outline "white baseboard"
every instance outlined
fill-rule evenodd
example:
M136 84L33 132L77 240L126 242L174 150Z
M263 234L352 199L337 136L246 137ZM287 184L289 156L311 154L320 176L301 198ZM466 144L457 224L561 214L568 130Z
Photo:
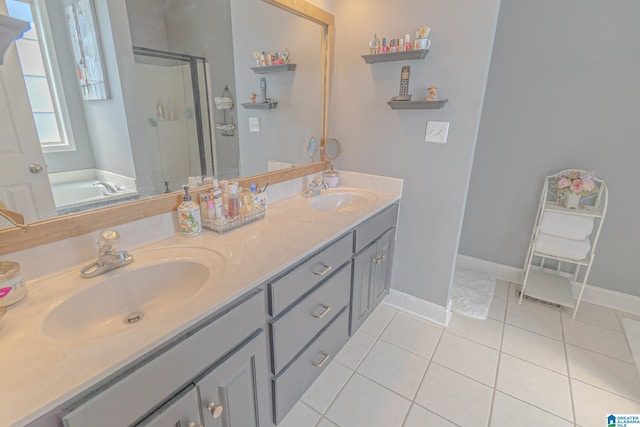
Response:
M582 301L591 303L631 313L640 314L640 297L586 284ZM523 273L522 269L510 266L500 264L464 255L458 254L457 259L457 266L463 268L477 271L491 275L497 279L519 284L523 282ZM580 290L580 285L576 283L572 283L572 294L577 297Z
M445 326L448 324L452 313L450 307L444 307L397 290L391 289L389 293L382 302L385 304L434 323Z
M521 284L523 280L522 269L492 262L459 254L457 256L456 266L462 268L476 271L488 274L496 279Z

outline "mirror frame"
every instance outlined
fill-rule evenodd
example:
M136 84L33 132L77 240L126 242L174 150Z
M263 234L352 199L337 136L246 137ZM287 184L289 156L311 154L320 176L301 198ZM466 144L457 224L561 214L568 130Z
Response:
M99 209L56 217L30 223L27 232L15 227L0 229L0 255L6 254L81 235L105 228L169 212L175 211L181 199L181 191ZM320 142L320 152L323 153L328 131L328 115L331 74L331 66L333 55L333 42L335 33L334 15L304 0L261 0L265 2L318 24L322 27L321 45L323 73L323 93L322 134ZM322 171L328 169L328 162L323 161L314 163L237 179L241 186L248 187L250 183L255 183L262 188L268 182L272 184L286 181ZM197 197L201 192L210 190L210 186L202 186L193 190L191 194Z

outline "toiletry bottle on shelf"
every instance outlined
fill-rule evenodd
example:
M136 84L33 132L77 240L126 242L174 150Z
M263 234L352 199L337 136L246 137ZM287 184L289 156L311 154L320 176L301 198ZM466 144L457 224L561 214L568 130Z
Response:
M194 202L188 192L190 188L187 186L183 186L185 193L183 196L183 201L177 208L180 233L187 237L200 235L202 231L200 210L198 204Z
M334 170L334 166L332 164L330 171L326 172L324 175L324 183L325 185L326 183L329 188L333 188L338 187L339 183L339 177L338 173Z

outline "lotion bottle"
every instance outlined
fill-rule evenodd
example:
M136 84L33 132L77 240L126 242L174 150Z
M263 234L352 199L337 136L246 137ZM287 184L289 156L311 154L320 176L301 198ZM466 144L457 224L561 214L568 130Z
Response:
M195 202L192 199L188 192L189 188L188 186L183 186L185 193L183 196L183 202L177 207L180 233L185 236L190 237L201 235L202 230L201 215L199 205Z

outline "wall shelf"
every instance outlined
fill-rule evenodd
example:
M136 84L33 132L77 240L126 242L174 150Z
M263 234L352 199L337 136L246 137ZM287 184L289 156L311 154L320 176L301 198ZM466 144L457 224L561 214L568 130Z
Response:
M430 50L426 49L415 49L415 50L387 53L361 55L365 62L369 64L384 62L400 61L418 59L424 59Z
M447 98L443 100L433 101L392 101L386 102L390 107L395 110L404 109L442 109L448 100Z
M273 102L258 103L254 104L249 103L245 103L241 104L245 109L260 109L267 110L276 109L279 102L275 101L271 101Z
M281 72L292 71L296 69L296 64L287 63L289 64L282 64L266 66L256 67L251 67L255 74L266 74L270 73Z

